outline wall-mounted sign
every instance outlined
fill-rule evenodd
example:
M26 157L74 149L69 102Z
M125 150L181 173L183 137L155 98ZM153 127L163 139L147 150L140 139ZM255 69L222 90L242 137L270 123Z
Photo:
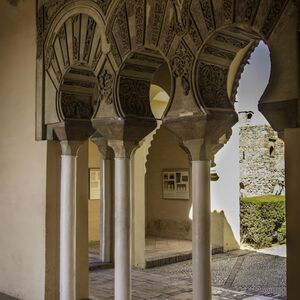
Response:
M166 199L184 199L188 200L189 198L189 173L188 169L164 169L162 172L162 176L163 198Z
M89 199L92 200L99 200L100 198L100 169L98 168L90 168L89 171Z

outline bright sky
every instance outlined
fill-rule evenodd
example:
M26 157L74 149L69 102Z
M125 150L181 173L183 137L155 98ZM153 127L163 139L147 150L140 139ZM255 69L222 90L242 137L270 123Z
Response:
M252 125L264 124L268 124L266 120L262 114L258 110L257 106L258 102L264 91L267 85L269 80L271 67L270 56L268 47L261 41L250 57L249 64L246 65L240 81L236 100L238 101L236 104L236 111L253 111L254 115L251 121Z

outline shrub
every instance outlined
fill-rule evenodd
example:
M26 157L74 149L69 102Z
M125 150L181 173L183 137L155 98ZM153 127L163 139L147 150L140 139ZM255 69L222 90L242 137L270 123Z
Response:
M270 247L274 243L285 243L286 238L285 227L285 200L283 196L278 196L269 195L265 196L246 198L241 198L240 207L241 229L241 235L242 241L251 245L256 248L265 247Z

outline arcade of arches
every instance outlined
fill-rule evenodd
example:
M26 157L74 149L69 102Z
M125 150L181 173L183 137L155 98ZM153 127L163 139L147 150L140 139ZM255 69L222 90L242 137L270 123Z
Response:
M99 250L102 261L111 260L114 248L115 282L115 300L131 300L131 265L143 266L144 258L140 248L145 238L145 182L136 185L138 178L145 178L145 166L153 134L170 136L190 167L191 182L190 187L193 206L192 234L193 254L193 300L211 300L210 263L211 259L210 216L210 170L214 156L230 138L231 129L238 119L234 104L240 76L252 52L262 39L269 47L271 59L271 75L268 86L259 103L259 109L285 142L287 221L287 292L289 300L298 299L298 284L300 272L299 203L300 136L299 121L299 9L297 1L287 0L250 1L217 0L39 0L35 1L3 0L0 5L1 127L0 188L1 192L0 229L0 292L22 299L50 299L71 300L88 298L88 139L98 146L101 159L101 238L106 241ZM150 103L153 86L163 89L170 97L169 103Z

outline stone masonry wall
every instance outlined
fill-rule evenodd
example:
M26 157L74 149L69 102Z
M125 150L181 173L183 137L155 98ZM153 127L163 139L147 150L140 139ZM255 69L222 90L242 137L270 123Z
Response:
M247 196L252 196L272 194L276 185L279 181L284 183L284 145L283 141L279 139L277 134L269 125L259 125L253 126L245 125L240 127L240 182L244 184L245 188L245 192Z

